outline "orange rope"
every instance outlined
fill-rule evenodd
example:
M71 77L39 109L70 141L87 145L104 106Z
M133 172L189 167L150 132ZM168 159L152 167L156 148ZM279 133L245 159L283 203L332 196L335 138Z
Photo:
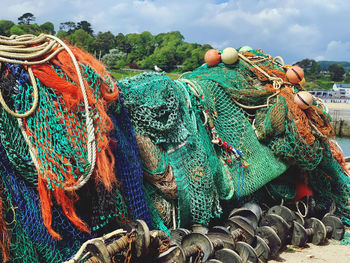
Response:
M128 244L129 244L128 249L126 253L124 263L130 263L132 255L131 250L132 252L132 244L134 239L133 238L130 234L130 233L126 235Z
M7 227L6 228L6 223L4 219L3 208L3 201L1 197L0 198L0 247L2 252L2 256L3 262L6 262L10 260L10 238ZM1 188L0 190L0 195L1 193Z
M194 261L194 263L200 263L201 262L202 254L202 250L200 246L196 246L197 250L197 252L198 252L196 257Z

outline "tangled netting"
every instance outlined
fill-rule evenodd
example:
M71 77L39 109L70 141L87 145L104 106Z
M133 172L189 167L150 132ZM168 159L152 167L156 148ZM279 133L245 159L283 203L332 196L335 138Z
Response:
M171 197L172 176L174 176L177 188L178 226L185 226L193 222L208 224L213 217L218 217L222 212L220 200L241 199L246 201L257 196L264 185L268 194L276 198L291 200L296 196L296 184L300 181L305 181L304 177L296 175L295 171L305 177L310 177L321 168L326 159L325 154L328 153L333 169L327 171L340 182L330 190L339 207L343 207L344 219L348 211L346 200L348 196L347 187L348 178L346 174L343 156L330 140L335 137L329 116L323 104L316 100L310 108L303 110L294 102L294 95L303 88L288 82L284 66L260 50L253 50L240 55L242 59L232 65L219 64L213 67L206 64L174 81L163 74L153 73L146 73L117 82L125 96L125 102L137 134L137 141L140 149L144 174L153 174L158 184L151 182L166 195ZM166 216L161 217L167 222L171 214L168 205L161 205L159 215L163 214L164 207L169 210ZM340 193L334 190L338 187L344 190ZM309 178L311 188L315 187ZM166 169L170 164L171 172ZM319 195L325 195L320 190Z
M59 50L56 56L45 62L28 66L11 62L0 64L0 87L3 99L11 110L24 116L17 119L4 107L0 107L1 177L0 189L1 199L0 227L3 237L0 242L2 256L5 262L10 258L14 262L61 262L72 256L87 239L112 231L124 224L131 218L141 218L151 225L151 219L142 188L142 172L135 139L127 114L122 105L117 88L102 65L90 55L74 47L67 47L71 50ZM117 114L108 116L107 104L112 102L123 109ZM142 192L132 192L133 188L127 185L123 193L117 178L124 184L136 184ZM118 121L119 129L113 129L113 120ZM30 116L24 114L34 107L35 111ZM111 145L113 138L116 149L113 153ZM68 51L73 52L75 57L70 56ZM92 180L88 180L93 170ZM39 99L35 106L37 95Z
M334 200L337 205L337 214L345 223L350 224L350 180L345 169L344 157L334 141L334 134L327 111L321 102L315 100L310 108L303 110L294 103L294 95L303 88L288 82L283 65L261 50L252 50L241 55L237 63L230 65L220 64L211 67L206 64L176 80L172 80L162 73L146 73L119 81L115 84L102 65L91 56L77 48L69 46L74 59L66 48L58 49L54 45L53 54L43 54L43 62L38 64L19 64L14 61L0 62L0 91L7 106L18 114L26 114L37 101L33 114L16 117L3 106L0 111L0 230L2 237L0 244L3 261L20 262L62 262L72 257L86 240L111 232L133 219L144 219L150 227L170 233L171 228L186 227L193 223L210 224L214 218L219 218L234 206L249 200L266 201L265 196L275 200L292 200L297 196L296 183L305 182L312 188L316 200L325 207Z
M52 237L43 223L43 221L40 210L40 200L37 191L24 180L16 175L15 168L8 158L4 148L0 143L0 167L1 181L3 189L3 200L7 209L5 212L8 223L7 227L11 229L11 244L10 246L12 262L62 262L78 250L83 242L92 237L82 232L75 228L57 207L53 207L53 216L55 219L53 227L62 233L63 241L57 241Z

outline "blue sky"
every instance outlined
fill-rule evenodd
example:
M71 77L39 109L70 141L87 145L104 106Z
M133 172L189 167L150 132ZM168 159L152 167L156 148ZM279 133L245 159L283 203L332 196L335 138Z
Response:
M95 32L102 31L110 31L114 34L149 31L153 34L178 30L183 34L186 42L208 43L217 48L222 49L230 46L237 48L244 45L248 45L254 48L261 48L266 52L274 56L281 55L287 63L293 63L305 58L320 60L331 60L350 61L350 1L346 0L244 0L177 0L173 1L157 0L101 0L97 1L89 0L0 0L1 5L0 14L0 19L7 19L16 22L18 17L27 12L34 13L38 24L50 21L54 22L57 31L60 22L86 20L90 22Z

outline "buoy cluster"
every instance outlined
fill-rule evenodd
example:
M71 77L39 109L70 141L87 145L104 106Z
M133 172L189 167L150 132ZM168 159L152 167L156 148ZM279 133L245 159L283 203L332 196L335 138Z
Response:
M244 46L237 50L231 47L226 48L222 51L220 51L216 49L209 49L205 54L204 59L206 63L210 66L215 66L221 62L225 63L227 65L231 65L237 62L239 57L238 56L239 52L243 53L252 50L252 48L248 46Z
M215 66L222 62L227 65L231 65L237 62L239 58L238 53L244 53L253 49L249 46L243 46L237 50L231 47L226 48L222 51L215 49L209 49L205 54L204 59L207 65L211 66ZM286 77L289 82L294 85L298 85L302 88L304 88L306 82L304 76L304 70L300 67L296 65L284 65L283 67L285 71ZM303 90L296 93L294 97L294 101L300 108L304 110L308 108L312 105L313 100L313 96L308 92Z

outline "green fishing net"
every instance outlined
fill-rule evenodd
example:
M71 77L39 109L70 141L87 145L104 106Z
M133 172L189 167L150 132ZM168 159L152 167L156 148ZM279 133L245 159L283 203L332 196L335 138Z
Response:
M272 83L253 66L258 66L271 76L285 78L284 69L268 55L260 50L253 50L246 54L254 63L249 64L242 60L232 65L219 64L213 67L205 64L194 71L183 75L180 79L175 81L168 78L163 74L145 73L132 78L118 81L125 96L126 105L136 131L159 147L158 152L150 145L143 147L142 162L155 164L150 168L144 165L144 173L154 186L157 181L157 169L163 172L170 163L177 187L178 226L186 226L193 222L208 224L213 217L220 217L222 210L219 200L245 200L255 195L262 187L277 199L293 199L296 195L296 175L286 170L291 166L295 166L301 171L314 171L321 166L324 158L324 138L317 135L312 143L300 128L300 121L309 118L311 123L316 123L316 117L325 122L329 119L328 113L294 110L292 88L282 85L280 94L275 94ZM328 171L343 178L344 172ZM163 184L159 188L165 193L169 185ZM311 128L314 134L320 133L314 124ZM273 180L284 174L280 180Z

